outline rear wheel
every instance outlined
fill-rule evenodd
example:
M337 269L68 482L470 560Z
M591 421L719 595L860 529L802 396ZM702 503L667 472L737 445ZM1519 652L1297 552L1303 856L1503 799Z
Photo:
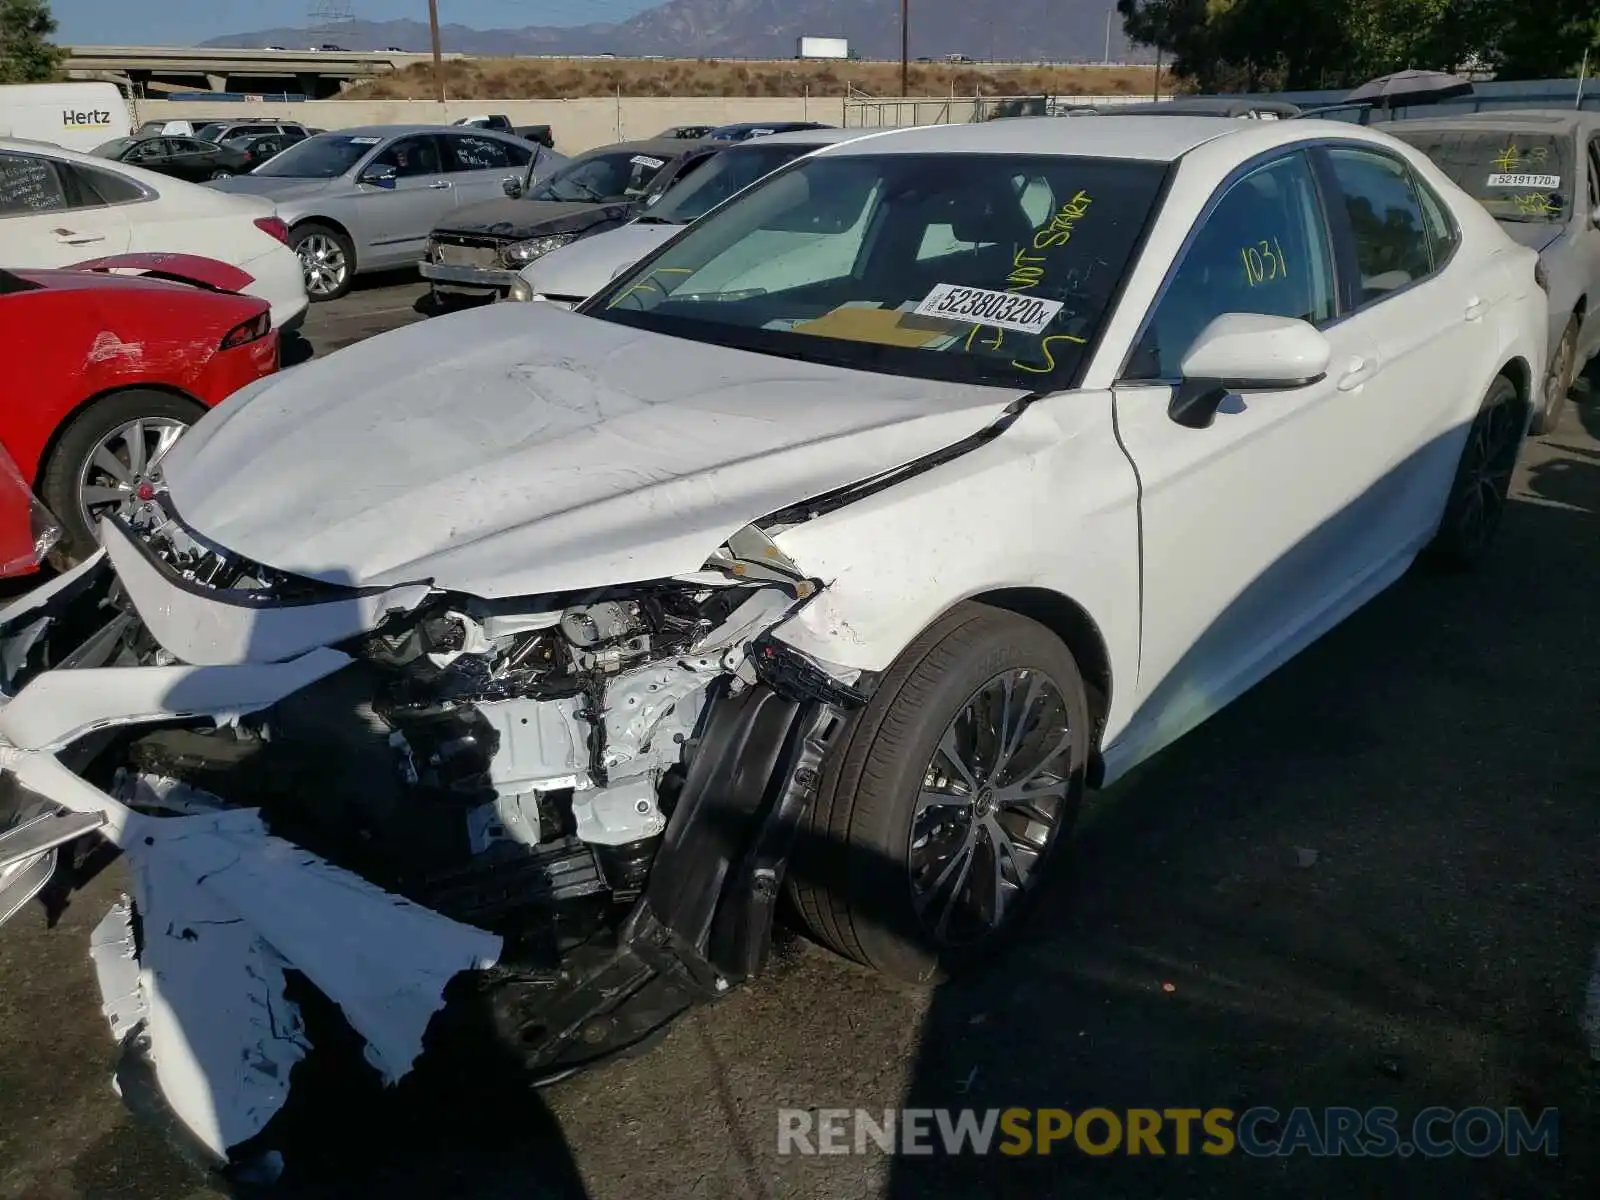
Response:
M1470 428L1439 529L1429 547L1429 556L1442 565L1461 568L1474 566L1485 555L1503 518L1511 477L1521 445L1524 411L1512 382L1500 375L1485 395L1480 411Z
M926 631L899 659L828 762L821 787L789 876L791 901L813 934L834 951L892 976L917 983L931 982L989 956L1014 934L1077 816L1089 746L1088 708L1082 679L1070 651L1044 627L1026 618L978 604L963 604Z
M1557 428L1575 377L1577 346L1580 324L1575 314L1570 320L1556 349L1545 384L1543 405L1535 415L1530 428L1531 434L1542 435L1553 433Z
M291 245L300 258L308 296L314 302L330 301L346 295L353 283L356 262L354 247L349 238L333 227L313 222L295 227L291 235Z
M220 180L232 178L236 172L226 168L219 168L214 170L211 176L211 180Z
M206 412L202 405L186 398L155 390L133 389L102 397L72 419L63 431L38 478L39 495L64 528L59 554L71 562L81 561L98 547L95 526L99 519L130 507L140 487L157 473L161 460L182 433Z

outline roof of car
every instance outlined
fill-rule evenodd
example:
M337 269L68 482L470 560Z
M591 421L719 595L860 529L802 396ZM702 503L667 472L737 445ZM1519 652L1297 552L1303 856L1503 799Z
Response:
M1499 110L1407 119L1382 123L1374 127L1399 137L1407 130L1434 130L1441 129L1498 132L1515 129L1559 134L1600 127L1600 113L1580 110L1557 110L1526 109L1522 110Z
M694 139L655 139L621 142L593 147L571 157L575 159L585 158L599 154L612 154L626 152L659 156L671 160L697 147L700 143Z
M1127 116L1113 121L1069 120L1053 117L1022 117L975 124L924 126L879 131L852 138L823 151L827 154L942 153L1055 155L1150 161L1173 161L1208 141L1277 123L1246 121L1224 116Z
M402 135L426 133L446 133L478 135L482 134L497 135L503 137L515 137L505 131L478 127L469 127L445 124L419 124L379 124L341 128L330 132L338 136L392 137Z
M862 128L840 129L831 127L814 129L789 131L746 140L722 147L724 153L769 144L780 144L829 145L854 139L875 131Z

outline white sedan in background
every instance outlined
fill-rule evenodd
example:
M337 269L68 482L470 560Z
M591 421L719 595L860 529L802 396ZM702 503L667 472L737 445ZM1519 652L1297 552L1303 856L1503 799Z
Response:
M1470 564L1490 545L1544 372L1546 303L1527 250L1421 155L1378 132L1338 123L1114 117L906 129L831 146L779 170L677 236L574 313L544 304L497 305L392 332L241 391L179 441L148 501L103 525L103 554L0 614L0 764L19 809L0 845L1 914L47 877L52 848L90 829L124 847L133 893L97 930L94 953L113 1028L181 1121L219 1157L277 1149L268 1121L328 1071L291 1069L310 1054L397 1081L471 1025L537 1077L562 1073L627 1047L762 971L780 893L821 943L890 975L922 982L974 963L1016 929L1089 788L1104 787L1228 703L1397 579L1420 553ZM351 1035L318 1044L292 995L339 1007ZM820 243L804 261L772 252L799 233Z
M234 265L255 279L245 292L269 302L275 328L292 328L303 318L309 304L298 257L288 245L288 231L271 202L252 197L222 195L211 189L131 166L37 142L0 139L0 266L15 268L56 268L132 252L161 252L197 255Z

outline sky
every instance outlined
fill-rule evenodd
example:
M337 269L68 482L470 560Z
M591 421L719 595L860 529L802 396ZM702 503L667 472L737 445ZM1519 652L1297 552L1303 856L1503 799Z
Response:
M57 40L62 44L105 45L190 45L221 35L269 28L306 26L314 0L164 0L51 0L58 26ZM620 21L662 0L439 0L440 21L482 29ZM348 0L356 18L374 20L410 19L427 22L427 0Z

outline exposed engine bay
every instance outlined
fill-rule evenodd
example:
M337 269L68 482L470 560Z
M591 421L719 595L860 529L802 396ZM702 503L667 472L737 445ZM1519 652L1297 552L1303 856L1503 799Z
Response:
M761 970L794 825L815 789L823 755L868 681L805 658L770 633L820 590L754 528L729 541L695 576L585 595L490 601L424 588L412 607L379 613L372 627L316 651L335 667L267 704L178 703L183 687L294 664L189 666L172 651L186 603L280 614L351 604L350 590L266 569L211 547L153 502L106 534L110 554L77 570L43 602L0 613L7 710L0 710L0 737L26 747L27 683L176 671L160 711L101 721L50 752L115 803L105 830L133 860L135 897L97 930L95 954L113 1030L128 1050L153 1059L160 1088L213 1158L262 1132L284 1103L293 1066L313 1049L281 980L301 970L368 1039L367 1057L392 1083L420 1049L420 1028L409 1028L397 1053L368 1030L384 1023L283 942L308 943L313 914L277 935L255 904L334 884L361 893L363 934L392 913L498 939L498 947L472 942L413 972L440 1012L451 964L475 964L454 1007L482 1014L534 1079L558 1075L647 1038L698 999L713 998ZM250 1084L262 1094L230 1115L215 1094L203 1099L204 1121L181 1109L163 1061L150 971L169 981L182 954L226 955L205 925L242 922L262 932L236 952L273 1032L243 1050L271 1066ZM163 605L136 604L138 571L156 572L172 591ZM24 796L38 801L28 769L38 758L0 743ZM251 872L253 892L218 890L224 871ZM193 892L182 920L159 906ZM396 927L395 945L427 939Z

